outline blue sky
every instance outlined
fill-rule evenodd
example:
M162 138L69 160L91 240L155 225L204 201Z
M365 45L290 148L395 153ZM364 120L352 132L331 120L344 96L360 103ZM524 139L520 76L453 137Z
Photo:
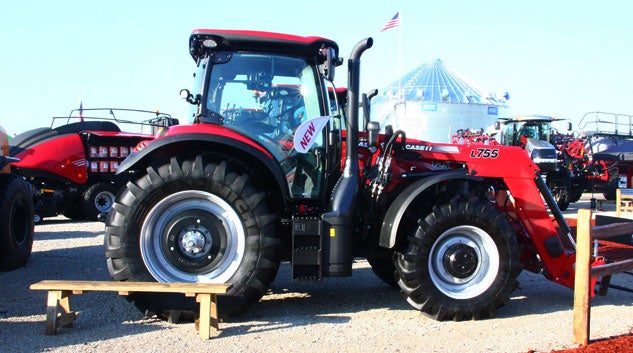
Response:
M188 35L196 28L251 29L327 37L338 42L346 60L355 43L366 37L373 37L376 45L365 53L361 65L361 87L363 91L384 87L424 62L437 58L482 89L492 92L510 92L511 114L545 114L577 120L587 111L601 111L632 114L630 84L633 80L633 26L629 25L633 12L633 2L626 0L598 1L544 0L522 1L330 1L200 1L196 2L115 0L107 1L22 1L3 6L0 16L0 104L0 123L10 134L50 125L52 116L65 116L83 100L83 107L111 107L159 110L184 119L189 108L178 96L180 88L190 88L194 63L188 53ZM380 33L380 29L398 10L402 10L402 27ZM403 43L402 66L398 67L398 41L401 34ZM338 70L336 83L345 86L346 72Z

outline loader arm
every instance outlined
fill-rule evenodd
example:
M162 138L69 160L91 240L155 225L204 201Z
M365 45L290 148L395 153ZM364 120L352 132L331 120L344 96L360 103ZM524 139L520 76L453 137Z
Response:
M523 261L526 269L537 273L541 273L549 279L557 283L573 288L574 282L575 244L569 226L566 222L555 200L541 177L539 168L534 161L530 159L520 147L506 146L500 146L462 145L459 152L472 174L482 177L501 177L507 189L508 202L498 203L500 205L511 205L506 211L510 217L514 217L524 230L524 248ZM531 255L538 255L536 259L527 259ZM535 254L528 254L531 250Z

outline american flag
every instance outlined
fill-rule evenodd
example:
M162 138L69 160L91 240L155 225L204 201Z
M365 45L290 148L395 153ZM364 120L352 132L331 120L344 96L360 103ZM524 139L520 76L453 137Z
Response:
M399 10L393 17L393 18L388 21L381 29L381 32L383 32L389 29L397 27L400 25Z

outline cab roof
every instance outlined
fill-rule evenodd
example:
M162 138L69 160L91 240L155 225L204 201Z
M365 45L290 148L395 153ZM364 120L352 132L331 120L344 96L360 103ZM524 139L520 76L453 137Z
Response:
M566 120L566 119L559 118L555 118L550 116L540 115L527 115L523 116L516 116L508 118L504 118L500 119L505 124L516 122L539 121L548 121L550 122Z
M294 56L306 57L311 58L316 57L322 47L329 47L334 49L338 58L339 52L338 45L334 41L324 38L316 36L300 36L273 32L242 30L202 29L195 29L190 36L189 47L190 53L193 59L197 61L203 56L206 50L202 44L205 40L210 39L214 40L217 45L213 50L252 51L285 54L291 54Z

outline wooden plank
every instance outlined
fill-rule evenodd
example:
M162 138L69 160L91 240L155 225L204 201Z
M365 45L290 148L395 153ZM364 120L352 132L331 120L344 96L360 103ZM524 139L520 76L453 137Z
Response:
M225 294L231 288L232 284L188 283L133 282L99 281L45 280L31 285L30 290L48 290L47 302L46 335L55 335L58 327L63 326L70 327L76 318L76 314L70 311L69 297L74 294L82 294L87 291L115 291L122 295L127 295L133 292L157 292L180 293L191 297L195 296L200 305L199 318L196 322L196 328L199 332L200 338L209 339L211 326L219 330L218 320L217 299L217 294Z
M597 278L602 276L620 273L626 271L633 269L633 259L629 259L616 262L603 265L595 266L591 268L591 277Z
M37 290L60 290L83 291L87 290L96 291L139 292L157 292L180 293L210 293L225 294L230 288L231 284L195 283L186 283L140 282L95 281L77 281L55 280L45 280L30 285L30 289Z
M604 225L594 226L591 230L591 235L592 239L607 239L613 237L619 236L625 234L633 234L633 222L623 222L621 223L615 223Z
M616 217L620 217L621 215L621 189L617 188L619 189L616 189Z
M590 298L591 292L590 283L591 263L590 265L591 253L591 220L592 214L590 209L580 209L578 213L576 257L574 290L573 329L573 340L575 344L587 345L589 340L590 330L589 324L590 320Z
M633 189L629 188L625 188L621 189L619 187L616 191L616 217L620 217L622 211L627 212L633 212Z

